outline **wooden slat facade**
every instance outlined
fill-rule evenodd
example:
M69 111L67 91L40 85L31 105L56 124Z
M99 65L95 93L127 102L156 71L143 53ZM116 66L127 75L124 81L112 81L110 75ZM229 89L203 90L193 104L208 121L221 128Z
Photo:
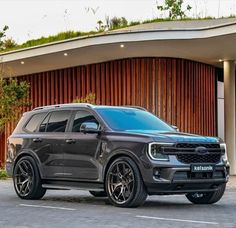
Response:
M96 104L117 105L133 105L142 106L146 108L168 122L179 127L181 131L212 136L216 135L216 83L215 68L212 66L192 61L182 59L164 58L134 58L113 61L69 68L22 76L19 79L28 81L31 85L30 92L30 98L32 105L31 109L38 106L71 102L78 97L84 97L89 93L96 93ZM5 156L5 141L14 128L15 124L9 124L6 128L5 133L1 136L0 153L0 163L3 163Z

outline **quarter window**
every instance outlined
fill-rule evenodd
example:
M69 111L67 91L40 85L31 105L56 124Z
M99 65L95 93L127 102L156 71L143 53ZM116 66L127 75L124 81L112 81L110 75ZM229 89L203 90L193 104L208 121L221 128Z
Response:
M92 114L87 111L84 111L82 110L77 112L74 119L72 131L75 132L80 132L80 128L83 123L86 122L91 122L95 123L99 125L98 121L95 118Z
M32 132L36 132L37 128L39 124L42 120L46 114L47 113L40 113L33 115L26 125L25 128L27 131Z

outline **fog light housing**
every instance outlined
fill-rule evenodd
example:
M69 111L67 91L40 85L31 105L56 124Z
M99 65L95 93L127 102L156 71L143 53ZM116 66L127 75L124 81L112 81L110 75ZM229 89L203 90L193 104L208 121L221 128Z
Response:
M161 176L161 169L157 168L156 167L153 171L153 176L156 178L160 178Z

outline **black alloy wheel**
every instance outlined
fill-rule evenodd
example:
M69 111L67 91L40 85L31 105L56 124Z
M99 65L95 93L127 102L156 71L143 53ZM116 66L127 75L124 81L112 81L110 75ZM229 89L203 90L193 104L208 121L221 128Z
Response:
M24 157L22 157L16 164L14 170L13 177L14 187L17 194L20 198L25 199L39 199L43 197L46 192L46 189L42 188L41 181L37 166L36 165L34 159L28 156Z
M126 157L120 157L113 162L109 168L107 173L106 180L106 191L108 195L110 201L113 205L121 207L135 207L139 206L145 202L147 195L140 173L136 164L130 158Z

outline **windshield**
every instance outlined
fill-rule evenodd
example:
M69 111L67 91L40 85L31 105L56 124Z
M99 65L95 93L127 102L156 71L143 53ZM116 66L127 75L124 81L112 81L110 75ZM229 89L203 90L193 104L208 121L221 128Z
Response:
M97 111L106 122L108 124L111 129L119 131L151 131L166 132L175 131L174 129L154 115L146 111L136 109L126 108L97 108Z

